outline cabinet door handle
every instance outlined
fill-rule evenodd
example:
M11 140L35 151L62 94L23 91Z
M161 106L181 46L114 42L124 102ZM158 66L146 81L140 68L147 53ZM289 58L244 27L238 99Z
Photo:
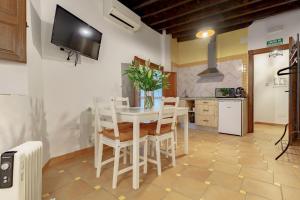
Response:
M204 112L208 112L210 110L204 109L203 110Z
M204 101L203 103L207 104L209 102Z
M203 120L204 122L208 122L208 120Z
M229 105L227 108L231 108Z

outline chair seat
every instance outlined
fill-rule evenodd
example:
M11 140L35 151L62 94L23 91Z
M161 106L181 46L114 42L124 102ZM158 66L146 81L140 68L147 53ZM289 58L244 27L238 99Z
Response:
M156 133L157 123L158 122L153 122L149 123L142 123L141 125L141 129L143 129L147 130L149 136L150 135L160 135L171 132L172 130L172 124L162 124L160 129L160 133Z
M113 129L106 129L101 132L99 132L99 134L104 134L102 135L110 139L115 140L120 140L120 142L123 142L133 140L133 129L129 127L130 128L123 126L123 127L118 124L119 128L119 137L115 137ZM144 137L148 135L148 131L146 129L142 128L140 130L140 137Z
M133 128L133 123L129 122L119 122L118 125L119 129L121 129L126 128L124 129L129 128Z

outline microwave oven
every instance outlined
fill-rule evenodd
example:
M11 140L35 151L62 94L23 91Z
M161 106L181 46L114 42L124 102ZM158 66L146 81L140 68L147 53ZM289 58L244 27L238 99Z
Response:
M236 97L235 92L235 88L215 88L215 97L218 98L234 98Z

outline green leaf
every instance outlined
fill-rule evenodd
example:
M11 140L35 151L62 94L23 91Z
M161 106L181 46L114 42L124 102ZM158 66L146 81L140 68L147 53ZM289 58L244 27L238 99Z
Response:
M168 73L162 73L160 70L152 69L150 67L136 63L133 60L132 62L122 75L127 75L129 79L133 84L135 88L146 91L153 91L159 89L166 88L170 85L169 84L168 78L170 74Z

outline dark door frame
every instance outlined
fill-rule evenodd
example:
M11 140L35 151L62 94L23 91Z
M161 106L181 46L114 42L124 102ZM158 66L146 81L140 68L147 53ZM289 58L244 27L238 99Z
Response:
M284 50L289 49L289 44L285 44L281 45L272 47L268 47L259 49L251 50L248 51L248 133L253 133L254 129L254 84L254 56L258 54L268 53L273 51L276 50ZM284 66L282 67L286 67L288 66Z

